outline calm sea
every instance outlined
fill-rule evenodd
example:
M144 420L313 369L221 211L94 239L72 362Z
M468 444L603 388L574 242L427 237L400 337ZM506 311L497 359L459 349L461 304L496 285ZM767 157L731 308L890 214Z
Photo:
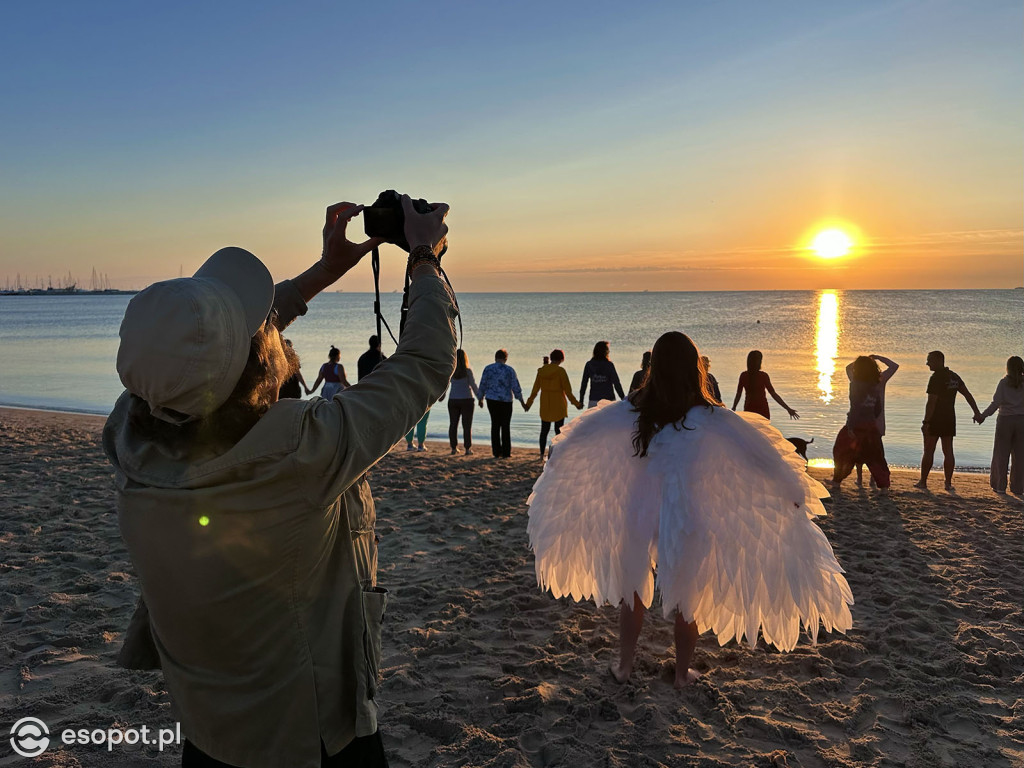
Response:
M1024 351L1024 290L991 291L844 291L543 294L467 294L460 296L467 354L478 377L497 349L505 346L527 396L542 357L555 347L566 350L565 370L576 387L595 342L607 338L621 379L627 385L643 354L665 330L682 330L712 359L712 369L730 406L748 350L759 348L777 391L802 417L792 423L773 401L772 418L785 435L814 440L808 455L819 464L830 458L832 441L843 422L848 403L845 365L859 354L879 353L901 364L888 386L886 451L892 465L915 465L920 461L920 430L928 375L924 355L934 348L945 352L948 366L961 375L983 409L989 402L1009 356ZM114 367L118 327L129 296L0 297L0 404L106 414L121 390ZM320 296L287 333L303 360L304 374L311 385L331 343L339 347L350 379L354 378L355 362L375 328L370 294L333 293ZM972 423L970 407L959 400L956 459L960 466L988 467L995 419L979 426ZM517 404L512 425L514 443L534 447L539 429L536 408L525 414ZM447 410L443 403L435 407L428 425L428 439L447 452ZM487 411L477 411L473 438L486 453L490 436ZM399 294L383 296L386 315L397 329Z

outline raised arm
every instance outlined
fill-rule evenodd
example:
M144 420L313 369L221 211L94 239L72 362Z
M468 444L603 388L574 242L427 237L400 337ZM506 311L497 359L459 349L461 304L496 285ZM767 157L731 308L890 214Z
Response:
M294 460L310 498L320 503L329 503L386 453L422 416L444 391L455 367L456 337L454 322L457 312L452 294L440 277L435 265L447 231L443 219L449 207L437 203L430 214L416 214L407 198L403 197L406 221L405 232L412 249L409 259L411 278L409 310L406 325L396 352L368 377L340 393L333 400L317 402L303 422L304 436Z
M896 373L900 366L895 362L881 355L870 355L871 358L885 365L886 369L881 372L881 379L883 382L888 380Z

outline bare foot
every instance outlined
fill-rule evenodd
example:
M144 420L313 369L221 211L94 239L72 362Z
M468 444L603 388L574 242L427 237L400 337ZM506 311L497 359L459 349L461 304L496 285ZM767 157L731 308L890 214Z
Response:
M951 493L955 493L955 488L952 484L946 483L944 487L947 492Z
M674 687L678 690L694 683L702 674L691 668L688 668L682 677L677 671Z
M920 481L916 483L915 483L913 487L921 489L927 489L927 483L924 481Z
M611 664L608 669L612 676L618 684L623 684L627 682L632 672L632 665L627 667L622 665L621 662Z

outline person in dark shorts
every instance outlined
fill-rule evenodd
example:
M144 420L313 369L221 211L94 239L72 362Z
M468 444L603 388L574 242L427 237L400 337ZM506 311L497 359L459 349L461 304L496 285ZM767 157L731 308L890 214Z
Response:
M944 458L945 491L953 491L952 479L955 465L953 442L956 432L955 400L958 393L962 394L973 410L975 419L981 418L981 414L974 398L958 375L945 366L944 355L941 351L933 351L928 354L926 362L932 373L927 387L928 399L922 427L924 446L921 468L921 480L914 486L925 490L930 471L933 465L935 448L940 441Z
M381 350L381 342L379 336L373 335L368 340L369 349L358 358L357 365L357 381L361 380L371 372L382 362L387 359Z

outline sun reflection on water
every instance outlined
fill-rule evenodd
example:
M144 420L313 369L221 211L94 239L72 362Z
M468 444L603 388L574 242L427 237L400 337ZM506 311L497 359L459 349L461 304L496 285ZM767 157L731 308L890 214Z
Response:
M835 362L838 351L839 328L838 317L838 295L833 291L823 291L819 297L819 304L816 333L816 356L818 376L818 385L820 399L827 404L833 400L833 388L832 379L835 372Z

